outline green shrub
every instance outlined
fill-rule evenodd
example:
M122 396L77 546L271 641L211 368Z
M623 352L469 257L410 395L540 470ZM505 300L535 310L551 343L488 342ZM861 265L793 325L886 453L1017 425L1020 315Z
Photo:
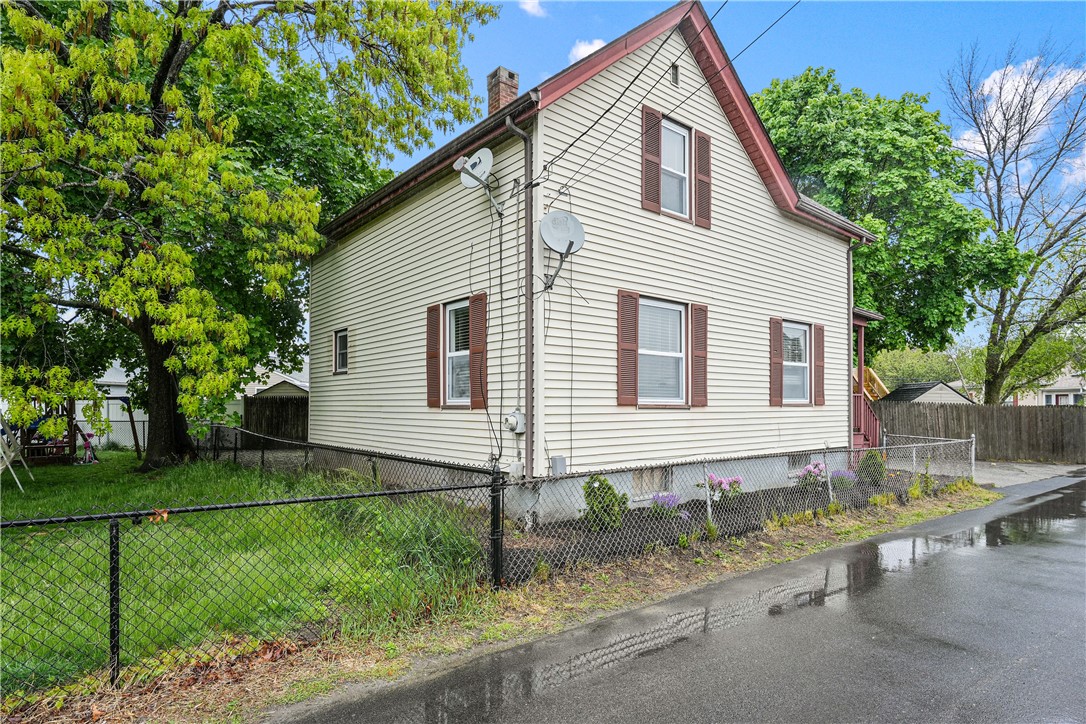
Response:
M612 484L603 476L595 474L589 477L585 483L583 488L586 505L586 509L582 517L594 531L609 530L615 530L622 526L622 515L628 508L628 496L624 494L618 494Z
M858 478L861 483L874 487L880 486L886 480L886 468L885 463L880 452L873 449L867 451L862 457L859 465Z
M719 533L718 526L711 520L706 521L705 531L706 539L711 542L717 540Z

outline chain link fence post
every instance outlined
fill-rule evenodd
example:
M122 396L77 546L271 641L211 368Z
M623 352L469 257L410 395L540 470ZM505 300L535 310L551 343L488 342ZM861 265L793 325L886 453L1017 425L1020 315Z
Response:
M970 437L970 475L971 481L975 483L976 453L976 436L973 432Z
M117 518L110 518L109 523L109 678L111 686L116 687L119 677L120 667L120 522Z
M495 590L502 588L504 574L503 567L503 499L504 493L501 474L498 464L494 463L491 474L490 501L491 516L490 529L490 555L492 586Z

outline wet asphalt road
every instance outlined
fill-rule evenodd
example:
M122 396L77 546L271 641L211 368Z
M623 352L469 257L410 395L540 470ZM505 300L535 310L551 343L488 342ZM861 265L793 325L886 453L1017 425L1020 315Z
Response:
M1086 482L1062 479L1005 489L1010 498L985 510L966 513L728 581L531 644L486 656L420 683L348 689L330 698L276 713L277 721L340 722L851 722L1086 722Z

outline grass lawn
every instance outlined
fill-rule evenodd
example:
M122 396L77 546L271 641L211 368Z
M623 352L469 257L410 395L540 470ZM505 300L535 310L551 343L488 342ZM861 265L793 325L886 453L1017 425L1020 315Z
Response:
M302 632L366 636L469 604L477 595L483 555L478 537L470 530L476 512L434 497L405 499L383 498L165 516L165 520L121 523L121 658L129 677L154 672L174 659L191 660L193 652L253 649L262 640ZM0 552L0 676L5 697L68 682L88 673L99 677L108 660L108 524L103 522L4 530ZM177 507L196 502L240 501L364 490L370 481L358 479L293 478L222 464L198 463L145 475L134 473L134 454L101 452L102 464L35 468L36 482L21 474L26 493L19 493L8 473L3 476L2 517L6 520L77 513Z

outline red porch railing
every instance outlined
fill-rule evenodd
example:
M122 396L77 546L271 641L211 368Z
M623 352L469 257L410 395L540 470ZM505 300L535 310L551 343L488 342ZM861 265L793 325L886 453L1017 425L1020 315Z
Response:
M862 393L853 393L853 424L854 444L865 446L877 445L880 437L880 423L873 410L872 406Z

